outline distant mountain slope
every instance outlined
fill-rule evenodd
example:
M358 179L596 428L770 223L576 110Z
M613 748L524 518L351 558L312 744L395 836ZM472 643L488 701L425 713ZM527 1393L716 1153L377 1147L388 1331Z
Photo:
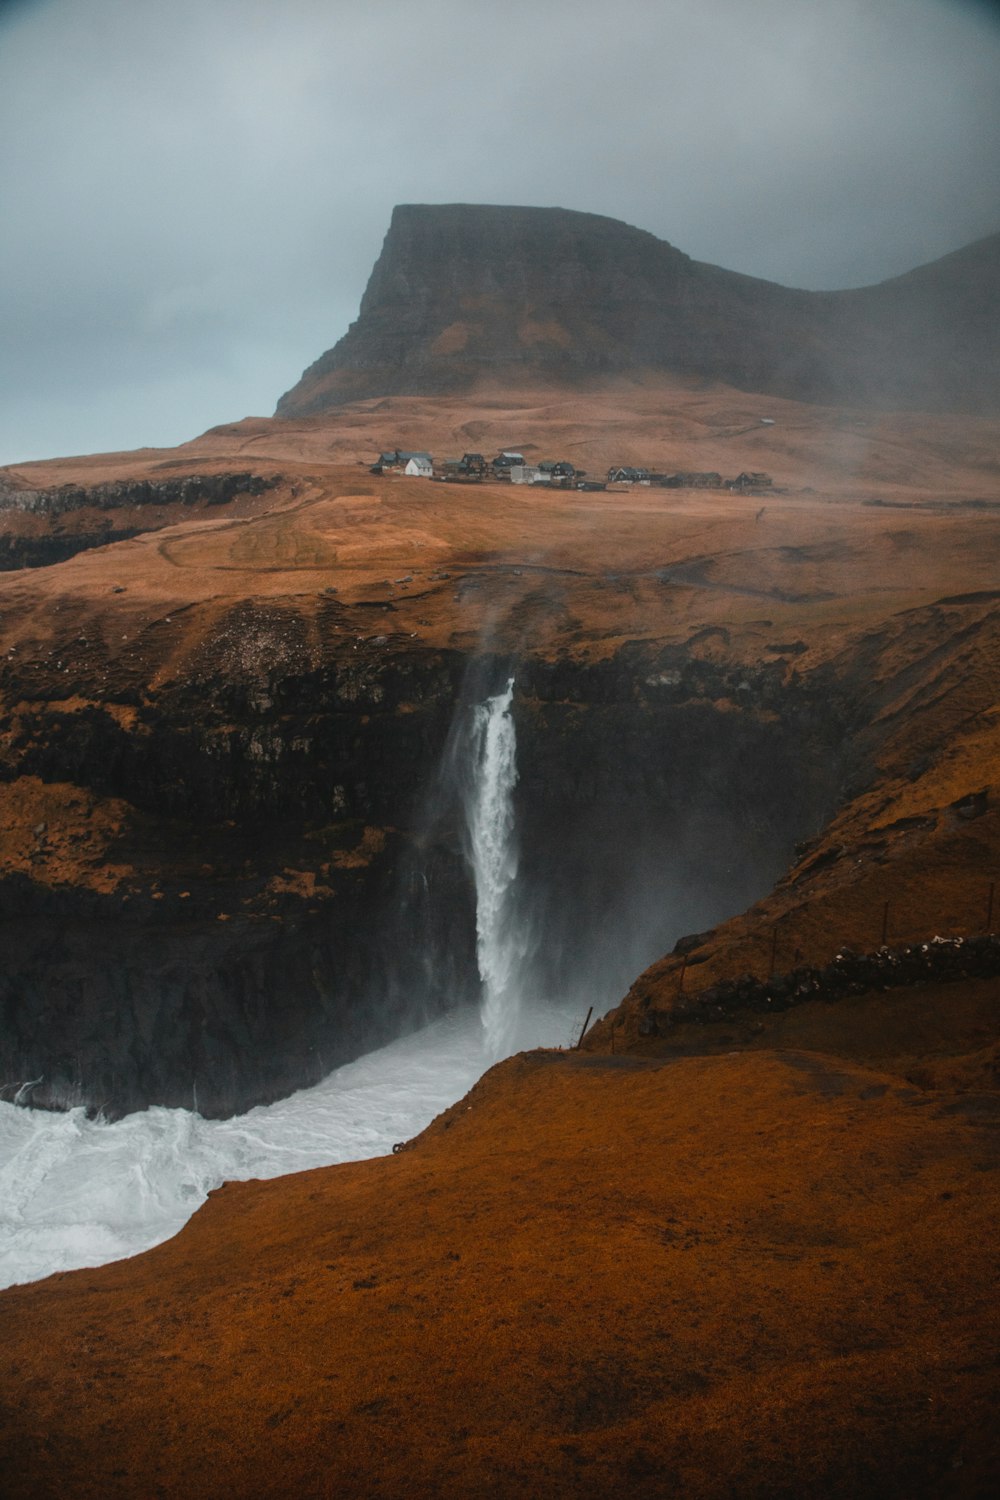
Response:
M357 399L395 394L450 394L484 383L582 385L661 372L717 379L742 389L821 402L988 412L1000 408L1000 233L875 287L829 293L794 290L694 260L652 234L609 218L569 210L478 205L397 206L354 325L278 403L278 417L312 415Z

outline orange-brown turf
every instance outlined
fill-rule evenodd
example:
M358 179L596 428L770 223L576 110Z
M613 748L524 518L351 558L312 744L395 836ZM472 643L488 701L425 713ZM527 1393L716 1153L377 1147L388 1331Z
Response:
M897 1074L799 1048L661 1062L560 1053L530 1053L500 1066L401 1155L220 1191L174 1241L132 1261L6 1293L0 1306L8 1378L3 1431L5 1489L11 1496L100 1495L692 1495L985 1495L995 1465L997 1118L978 1095L920 1091Z

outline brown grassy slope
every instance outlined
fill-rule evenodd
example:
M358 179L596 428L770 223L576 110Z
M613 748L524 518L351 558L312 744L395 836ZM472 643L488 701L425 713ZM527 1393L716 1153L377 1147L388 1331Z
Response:
M999 575L991 512L968 510L969 504L999 499L996 424L965 418L904 415L881 417L672 384L637 393L541 402L528 393L471 406L444 398L359 403L327 421L280 422L258 419L216 430L171 453L101 456L18 467L15 479L38 487L254 466L285 481L236 515L229 507L171 523L160 534L0 581L8 650L27 611L40 637L58 599L87 614L99 599L102 622L143 629L151 609L264 596L287 598L309 612L322 588L334 585L348 604L381 593L400 610L399 629L423 638L469 640L542 582L569 598L582 629L522 643L535 649L607 650L607 638L633 634L685 639L696 628L722 622L751 654L762 649L752 621L769 618L777 641L801 627L812 641L948 592L988 587ZM766 469L786 493L763 501L715 492L640 490L624 495L551 494L507 486L462 487L369 476L361 463L387 444L493 448L516 440L536 456L566 456L598 473L613 461L722 471ZM460 595L428 575L445 568L473 572L486 593ZM556 569L556 577L521 573L517 569ZM127 596L108 599L115 582L127 586ZM759 425L763 413L776 417L774 428ZM676 566L666 589L658 574Z
M10 1496L193 1494L211 1496L645 1495L985 1496L999 1458L995 1425L997 1138L978 1098L923 1095L891 1074L789 1050L651 1065L572 1054L530 1054L500 1066L401 1156L221 1190L174 1241L132 1261L5 1293L0 1306L8 1380L0 1444Z
M929 494L996 496L1000 472L994 420L927 413L873 413L860 408L825 407L744 393L709 381L685 381L664 378L563 395L551 389L485 389L460 397L392 397L353 403L332 416L281 421L257 418L212 429L175 454L244 461L258 458L372 462L383 448L428 449L438 459L476 450L490 457L501 448L515 446L531 461L564 458L600 479L611 464L634 464L662 470L717 470L730 477L745 469L770 471L778 484L857 492L859 486L903 486Z
M38 487L102 482L122 478L167 478L259 464L269 469L295 463L371 462L383 448L428 449L437 458L460 456L467 448L491 454L514 444L530 459L565 458L600 478L611 464L636 464L663 470L716 470L732 476L744 469L768 470L780 484L857 494L869 486L900 486L925 495L995 497L1000 473L995 420L930 413L873 413L862 408L830 407L750 394L710 382L664 378L565 395L550 389L485 389L460 397L392 397L355 402L331 416L289 420L254 418L222 425L177 448L62 459L17 465L3 472L16 484Z

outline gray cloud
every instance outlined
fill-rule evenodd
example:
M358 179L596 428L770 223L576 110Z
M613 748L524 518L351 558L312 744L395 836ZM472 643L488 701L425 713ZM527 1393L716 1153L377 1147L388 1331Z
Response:
M609 214L651 230L698 258L785 283L815 288L865 284L898 273L1000 227L1000 30L993 6L950 0L755 0L506 0L197 0L25 0L0 7L0 185L6 210L0 257L5 313L0 365L0 461L181 440L215 422L265 411L352 319L395 201L545 203Z

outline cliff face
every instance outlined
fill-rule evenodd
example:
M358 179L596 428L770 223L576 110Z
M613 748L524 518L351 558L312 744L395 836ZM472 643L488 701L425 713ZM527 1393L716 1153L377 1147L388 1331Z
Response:
M115 1113L158 1103L228 1114L318 1080L333 1066L476 994L474 890L465 861L458 788L440 773L456 723L509 670L517 671L522 919L545 937L534 966L539 994L584 988L609 1002L684 929L707 924L761 892L782 869L795 838L816 829L833 800L839 720L818 686L782 691L780 667L756 674L694 662L682 651L626 650L605 663L557 669L536 659L479 661L472 682L462 655L398 649L391 659L330 660L305 673L289 651L261 677L208 673L157 692L145 685L132 707L87 701L107 664L94 652L71 708L30 698L38 690L10 666L2 686L21 708L9 718L0 769L20 815L8 831L2 914L0 1081L39 1079L34 1104L85 1104ZM121 872L114 882L89 883L80 842L103 823L105 860ZM205 656L224 656L228 621L204 639ZM303 616L282 610L279 629L292 642ZM734 869L729 844L738 827L742 852ZM743 710L726 709L743 681ZM239 628L249 634L255 623L243 610Z
M232 514L246 514L248 499L262 495L277 483L277 477L250 472L190 474L174 478L119 479L95 484L66 483L39 488L11 481L9 471L0 474L0 571L52 565L90 548L111 545L225 505Z
M3 892L0 1078L40 1080L30 1102L57 1107L81 1103L115 1114L161 1102L220 1116L284 1095L463 998L472 972L468 883L454 840L428 849L424 863L438 897L430 908L406 901L400 870L424 785L429 782L450 720L459 664L429 652L375 671L371 661L333 664L305 674L295 662L297 614L270 612L288 642L262 677L208 669L159 692L115 680L101 702L94 682L118 677L99 644L75 682L73 705L45 703L15 669L4 674L4 687L21 702L7 729L0 794L7 820ZM233 624L250 639L260 618L245 610L205 635L205 657L226 661Z
M811 401L992 412L1000 401L1000 236L992 237L905 276L859 291L820 293L799 291L698 262L647 232L601 216L556 209L463 205L397 207L355 323L335 347L320 358L277 406L278 417L311 415L362 398L399 394L440 394L464 391L485 380L504 386L544 383L579 386L660 372L713 379L747 390Z

